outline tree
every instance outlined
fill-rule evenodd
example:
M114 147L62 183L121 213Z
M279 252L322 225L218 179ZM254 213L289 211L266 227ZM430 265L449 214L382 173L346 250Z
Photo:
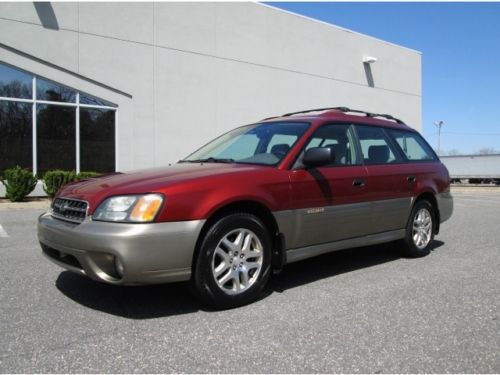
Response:
M453 156L462 155L462 152L460 150L456 149L452 149L448 151L448 155Z
M495 154L500 153L500 152L492 148L484 147L486 148L481 148L478 152L479 155L484 155Z

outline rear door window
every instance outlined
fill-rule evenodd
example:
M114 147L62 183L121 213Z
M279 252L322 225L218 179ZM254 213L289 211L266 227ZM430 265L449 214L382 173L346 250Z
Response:
M383 129L375 126L368 126L356 125L356 130L361 147L362 157L365 164L383 164L398 163L402 162L402 159L397 152Z

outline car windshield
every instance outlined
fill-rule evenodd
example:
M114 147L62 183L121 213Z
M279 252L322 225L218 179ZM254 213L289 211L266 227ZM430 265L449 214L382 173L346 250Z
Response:
M276 165L286 156L289 151L306 130L309 124L298 122L275 122L271 123L264 123L249 125L235 129L217 138L179 162L203 162L226 163L242 163L268 165Z

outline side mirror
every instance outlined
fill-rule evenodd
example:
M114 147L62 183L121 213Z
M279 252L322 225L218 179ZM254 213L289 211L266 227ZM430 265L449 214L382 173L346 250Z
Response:
M318 167L334 163L335 157L332 148L328 147L316 147L308 149L305 153L302 161L303 165L307 168Z

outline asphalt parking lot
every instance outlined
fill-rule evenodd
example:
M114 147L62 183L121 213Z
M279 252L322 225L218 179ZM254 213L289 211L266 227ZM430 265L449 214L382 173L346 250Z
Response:
M130 372L190 372L241 373L294 372L433 373L500 373L500 192L486 189L463 189L455 192L455 212L451 219L443 225L432 254L422 259L402 259L393 244L338 252L293 264L272 279L263 299L251 305L228 311L209 311L191 297L185 284L135 287L116 287L98 283L60 269L43 258L36 239L35 223L41 209L18 209L0 210L0 372Z

